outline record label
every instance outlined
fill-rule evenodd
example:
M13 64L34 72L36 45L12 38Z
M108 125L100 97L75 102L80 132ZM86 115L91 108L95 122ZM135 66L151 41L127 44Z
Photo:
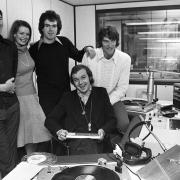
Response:
M69 168L64 169L63 171L53 176L52 180L107 180L120 180L119 176L113 171L107 168L101 166L89 165L83 165L79 166L76 166Z

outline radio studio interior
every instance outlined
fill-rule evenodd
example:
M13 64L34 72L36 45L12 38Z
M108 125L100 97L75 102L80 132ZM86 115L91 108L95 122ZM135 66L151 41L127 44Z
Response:
M4 12L5 20L8 25L4 25L2 33L6 38L11 24L15 19L25 16L31 24L33 28L32 41L39 40L37 17L44 11L48 9L54 10L60 14L63 25L62 30L62 34L70 38L79 49L87 44L97 48L98 34L99 30L105 26L115 26L119 34L119 46L116 48L128 54L131 58L129 85L125 96L122 100L130 118L137 117L138 121L129 130L123 137L125 141L122 149L121 143L116 144L112 152L100 154L74 155L57 156L53 153L41 152L33 152L32 154L23 156L21 162L8 174L2 180L110 180L180 180L180 0L43 0L17 0L19 1L1 0L0 5ZM87 138L99 141L99 134L87 133L71 132L66 137L70 139L74 138L78 139ZM69 60L70 69L74 65L74 61ZM134 133L138 128L138 134L134 135ZM18 14L16 8L20 9Z

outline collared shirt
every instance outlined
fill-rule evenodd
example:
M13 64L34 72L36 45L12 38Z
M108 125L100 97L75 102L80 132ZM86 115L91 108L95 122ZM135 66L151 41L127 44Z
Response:
M88 58L85 53L82 63L90 68L93 74L93 77L95 81L94 85L100 87L102 87L106 88L110 98L111 104L113 104L117 102L123 98L128 88L129 82L131 59L129 55L117 49L116 48L114 54L111 59L106 59L103 52L102 48L98 48L94 51L96 51L96 56L92 59Z
M85 105L86 104L91 93L92 87L93 86L91 86L89 91L85 94L81 93L78 89L77 92L78 96L82 99L81 100L84 104Z

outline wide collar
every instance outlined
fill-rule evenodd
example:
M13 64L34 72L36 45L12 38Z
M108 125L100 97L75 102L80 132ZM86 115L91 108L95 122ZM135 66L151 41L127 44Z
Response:
M117 56L117 52L116 48L115 51L113 55L110 59L107 60L104 56L103 49L101 48L99 48L98 58L95 60L98 62L103 60L112 61L116 64L117 64L117 60L118 60Z
M92 87L91 85L89 92L88 90L87 94L85 94L81 93L78 89L77 92L77 93L83 103L86 104L92 91Z
M43 42L44 44L44 40L41 38L38 43L38 48L39 50L42 44ZM55 39L56 43L57 42L62 45L63 45L61 41L57 36Z

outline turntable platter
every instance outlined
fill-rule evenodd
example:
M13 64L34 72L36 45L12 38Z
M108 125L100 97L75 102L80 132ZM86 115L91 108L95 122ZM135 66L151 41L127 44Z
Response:
M69 168L64 169L63 171L53 176L52 180L106 180L104 179L113 180L120 180L119 176L113 171L107 168L101 166L89 165L84 165L80 166L76 166Z

